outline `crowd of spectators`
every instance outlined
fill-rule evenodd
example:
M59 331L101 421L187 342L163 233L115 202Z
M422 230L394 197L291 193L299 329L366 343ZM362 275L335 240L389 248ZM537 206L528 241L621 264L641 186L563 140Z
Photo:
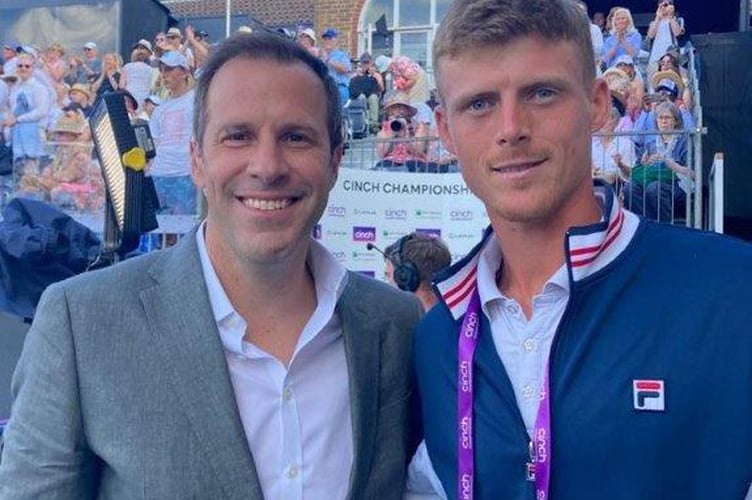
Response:
M69 179L70 174L51 173L69 153L61 154L72 140L92 150L87 120L97 99L108 92L124 92L133 120L149 122L158 154L147 170L154 179L164 213L195 213L196 195L191 184L188 159L194 82L212 48L206 33L188 26L183 33L177 26L133 44L126 64L120 54L109 52L100 54L94 41L72 51L55 42L45 49L9 40L3 44L3 71L0 83L0 123L5 143L12 147L13 173L2 176L4 197L12 188L50 201L53 189L45 188L53 178ZM671 0L659 0L654 17L644 34L635 27L630 10L614 6L608 14L594 12L590 25L597 72L607 81L613 98L609 122L593 138L593 175L617 186L633 211L657 220L668 205L673 213L684 209L691 170L687 168L686 139L666 140L694 127L692 88L679 41L685 27ZM354 58L339 44L339 33L331 27L318 34L312 28L303 27L295 33L283 32L325 62L339 88L345 118L364 120L362 136L373 135L377 160L372 168L393 171L441 172L458 170L456 160L437 140L432 110L436 103L429 74L420 64L406 56L372 56L367 51ZM679 117L668 132L663 128L655 107L662 103ZM101 189L101 181L92 168L79 168L81 185ZM672 176L641 175L642 186L634 188L633 172L666 167ZM70 131L63 146L58 145L60 130ZM245 25L237 31L253 32Z
M688 195L693 188L693 173L688 161L689 130L695 128L692 88L689 72L684 65L688 58L680 42L685 29L683 20L677 12L673 0L658 0L654 17L643 34L635 25L629 8L615 6L606 14L597 11L591 18L591 35L598 72L608 84L612 97L612 108L609 121L595 136L593 142L593 175L617 186L627 208L650 219L671 222L684 217ZM580 2L581 7L587 12L586 3Z

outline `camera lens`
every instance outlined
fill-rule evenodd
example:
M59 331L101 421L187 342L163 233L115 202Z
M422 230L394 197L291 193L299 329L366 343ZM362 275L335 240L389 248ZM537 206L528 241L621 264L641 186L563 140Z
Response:
M404 124L401 120L395 119L390 122L390 129L394 132L399 132L403 129L404 125Z

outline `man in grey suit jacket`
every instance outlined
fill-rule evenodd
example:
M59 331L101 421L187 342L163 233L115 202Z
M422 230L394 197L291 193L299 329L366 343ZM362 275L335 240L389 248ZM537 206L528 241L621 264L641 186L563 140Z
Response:
M13 379L14 401L0 464L0 499L93 498L133 499L401 498L408 450L412 378L410 333L421 315L419 303L408 295L346 270L309 235L326 204L343 153L338 93L323 64L293 44L272 35L253 34L230 37L210 58L198 83L192 149L192 175L207 197L207 220L174 247L50 286L42 298Z

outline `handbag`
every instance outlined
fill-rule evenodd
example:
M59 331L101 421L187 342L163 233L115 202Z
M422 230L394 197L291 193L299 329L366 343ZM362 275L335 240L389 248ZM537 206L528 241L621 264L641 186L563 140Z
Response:
M646 185L656 181L663 182L674 182L676 174L663 162L658 162L656 163L648 164L638 163L632 168L631 175L631 182L639 184Z
M0 138L0 175L10 175L13 171L13 156L11 147L7 146Z

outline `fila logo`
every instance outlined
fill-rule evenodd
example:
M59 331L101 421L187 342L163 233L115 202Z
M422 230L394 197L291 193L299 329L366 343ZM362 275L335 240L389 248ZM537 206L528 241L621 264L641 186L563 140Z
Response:
M634 409L644 411L665 411L665 385L663 380L633 380L633 395Z

